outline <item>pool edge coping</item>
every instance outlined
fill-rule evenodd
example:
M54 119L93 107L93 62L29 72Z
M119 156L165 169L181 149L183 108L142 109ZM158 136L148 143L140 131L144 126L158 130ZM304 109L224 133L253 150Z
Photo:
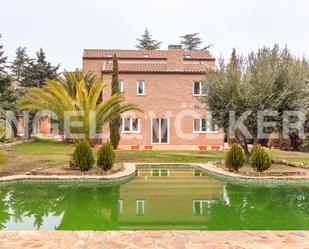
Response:
M0 177L0 184L9 182L20 181L92 181L109 182L125 180L135 175L136 169L136 164L132 163L124 163L124 170L119 171L113 174L107 175L28 175L24 174L16 175L4 176Z
M261 176L257 177L253 176L248 176L237 174L233 172L229 172L217 167L214 162L209 162L207 163L136 163L136 166L141 165L166 165L164 166L171 165L180 165L189 166L201 169L206 171L208 175L217 179L223 181L234 184L249 185L263 186L272 185L285 185L286 183L296 185L302 185L304 184L309 185L309 176L298 176L300 175L292 176Z
M66 181L77 181L112 182L117 182L126 180L136 175L136 170L138 166L145 165L160 165L169 166L178 165L189 166L194 168L198 168L206 171L208 175L217 179L220 180L235 184L258 185L265 185L269 184L276 185L280 185L288 183L297 184L309 184L309 176L260 176L260 177L240 175L233 172L229 172L217 167L214 162L202 163L145 163L141 162L137 163L133 163L123 162L124 170L115 173L110 175L18 175L4 176L0 177L0 184L9 182L20 181Z

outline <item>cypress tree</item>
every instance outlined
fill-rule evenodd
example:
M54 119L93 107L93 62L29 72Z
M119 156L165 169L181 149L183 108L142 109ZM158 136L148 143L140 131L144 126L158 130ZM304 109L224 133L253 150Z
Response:
M117 115L114 119L109 122L110 136L110 141L114 149L117 149L120 139L120 133L121 119L120 115ZM119 86L118 77L119 73L118 64L118 60L115 54L114 53L113 60L112 80L111 86L112 90L111 95L113 95L119 93ZM115 109L119 108L121 106L116 106Z
M161 43L154 39L152 39L152 37L148 29L146 29L144 33L141 38L142 39L137 39L138 43L139 42L137 46L136 44L136 48L140 49L149 50L155 50L160 48Z

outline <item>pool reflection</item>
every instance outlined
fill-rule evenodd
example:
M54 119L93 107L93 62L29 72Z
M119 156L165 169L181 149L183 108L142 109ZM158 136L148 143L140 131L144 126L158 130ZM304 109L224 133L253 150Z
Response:
M283 187L274 188L248 187L227 184L196 172L189 168L155 171L146 168L140 170L133 180L122 185L114 186L104 186L89 184L38 183L18 183L10 185L0 185L0 229L9 230L30 230L34 229L51 230L106 230L169 229L227 230L232 229L309 229L309 193L308 188Z

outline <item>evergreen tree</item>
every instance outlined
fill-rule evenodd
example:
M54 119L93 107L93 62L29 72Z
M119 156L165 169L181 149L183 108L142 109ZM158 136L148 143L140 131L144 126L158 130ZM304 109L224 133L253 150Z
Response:
M42 48L36 53L37 57L36 60L31 60L22 72L20 85L24 87L43 87L45 84L46 80L55 79L58 75L57 71L58 71L60 65L54 66L51 65L51 63L46 61L46 58L45 53Z
M111 120L109 124L110 132L110 140L112 145L114 149L117 149L120 139L120 134L119 132L121 124L121 119L120 115L118 115L113 119ZM112 91L111 95L119 94L119 86L118 77L119 73L118 66L118 60L115 54L113 57L113 64L112 77L112 81L111 85ZM115 109L119 109L120 107L118 104L115 108Z
M180 43L184 46L185 49L190 50L198 50L200 45L203 43L203 42L199 36L199 33L194 33L190 34L187 34L180 37L181 39Z
M6 74L5 68L6 68L7 57L4 56L3 45L0 44L0 75L2 74ZM1 39L1 33L0 35L0 41Z
M142 39L137 39L138 43L139 42L137 46L136 44L136 48L140 49L149 50L155 50L160 48L161 42L156 41L158 40L152 39L151 33L150 35L149 31L148 28L147 28L141 38Z
M258 111L278 111L278 117L276 117L277 125L276 129L272 128L265 132L269 134L277 129L282 133L282 128L283 118L282 111L298 111L307 112L309 104L309 86L307 82L309 69L302 61L292 55L287 48L281 49L276 45L272 48L263 47L255 53L252 52L248 57L237 56L236 51L233 50L231 58L227 64L220 60L218 70L214 71L210 71L205 74L205 82L207 82L207 97L200 98L212 112L213 122L226 130L229 141L232 135L233 140L242 146L248 159L250 155L246 140L253 139L255 143L259 143L258 116ZM244 127L237 127L233 128L230 118L230 111L234 112L237 119L247 111L251 111L243 121ZM245 127L247 129L240 129Z
M15 81L20 82L22 78L21 77L30 60L27 54L26 53L26 48L24 47L18 47L16 51L16 55L15 59L12 63L11 67L10 67L12 71L12 77Z
M8 75L4 76L5 75L0 76L0 123L1 123L5 122L6 116L6 111L12 111L15 115L17 118L18 112L17 103L20 96L20 91L16 91L12 85L12 81L10 77ZM15 136L17 132L15 128L14 130Z

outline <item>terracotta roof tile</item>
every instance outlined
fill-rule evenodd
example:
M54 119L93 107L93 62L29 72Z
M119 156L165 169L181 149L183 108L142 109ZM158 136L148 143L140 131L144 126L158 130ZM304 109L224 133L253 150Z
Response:
M83 59L97 59L110 58L114 53L120 59L167 59L167 50L124 50L114 49L116 50L110 49L84 49ZM208 51L192 51L184 50L184 55L189 55L189 57L185 57L185 60L215 60L215 59L212 54Z
M183 70L168 70L167 64L165 63L120 63L118 64L119 68L119 73L143 73L141 72L148 73L203 73L206 71L211 69L212 68L208 65L202 64L184 64L184 66ZM110 73L112 70L112 63L108 63L103 66L102 72L105 73Z

